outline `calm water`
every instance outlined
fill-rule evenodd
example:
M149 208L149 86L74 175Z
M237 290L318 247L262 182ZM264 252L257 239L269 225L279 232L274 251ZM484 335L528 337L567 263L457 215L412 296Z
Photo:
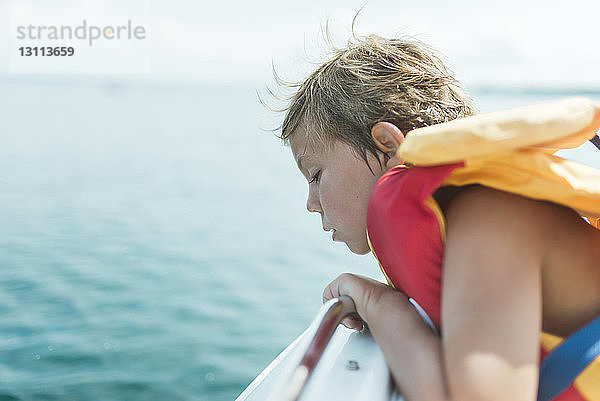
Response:
M254 89L29 83L0 82L0 378L0 400L232 400L261 369L306 327L319 307L322 287L344 270L379 277L378 268L369 255L357 258L322 232L318 216L311 216L304 210L305 183L292 162L289 150L261 128L274 125L257 100ZM565 94L481 93L475 95L482 111L529 103ZM573 155L593 165L599 158L589 147Z

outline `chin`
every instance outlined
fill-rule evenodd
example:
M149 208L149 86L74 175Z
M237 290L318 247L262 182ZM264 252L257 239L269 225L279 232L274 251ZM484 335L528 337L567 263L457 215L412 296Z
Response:
M368 245L369 244L350 244L346 243L346 244L351 252L358 255L363 255L367 254L371 251Z

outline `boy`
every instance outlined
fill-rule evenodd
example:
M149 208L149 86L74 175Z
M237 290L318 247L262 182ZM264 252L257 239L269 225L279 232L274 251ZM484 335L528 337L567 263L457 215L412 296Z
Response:
M481 185L440 185L431 176L449 174L456 165L434 169L435 173L415 177L416 168L407 167L397 152L409 131L475 114L473 104L432 50L419 43L368 36L335 53L302 83L290 104L282 126L282 140L290 145L297 165L309 184L307 210L321 214L323 229L332 232L332 240L346 243L352 252L363 255L372 249L393 287L353 274L342 274L324 290L323 300L348 294L385 355L398 389L406 400L536 400L541 331L565 337L600 314L600 233L572 210L558 204L531 199ZM600 400L600 390L587 385L579 388L569 387L557 400ZM434 334L415 311L406 295L421 301L441 335ZM433 193L412 214L406 194L429 190ZM363 322L346 320L345 325L359 330ZM439 239L428 228L438 224ZM600 384L600 375L592 379Z

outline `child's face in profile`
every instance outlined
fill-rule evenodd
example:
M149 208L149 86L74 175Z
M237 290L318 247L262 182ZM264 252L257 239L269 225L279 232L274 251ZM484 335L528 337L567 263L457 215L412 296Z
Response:
M292 152L300 170L309 182L309 188L307 202L307 209L311 212L317 212L321 215L323 230L332 231L332 240L346 243L350 250L357 254L365 254L369 252L369 248L366 235L366 223L367 207L371 191L378 179L384 172L375 158L369 154L369 161L373 174L369 169L364 160L357 156L350 146L340 141L335 142L332 146L315 148L307 142L304 129L300 127L290 141Z

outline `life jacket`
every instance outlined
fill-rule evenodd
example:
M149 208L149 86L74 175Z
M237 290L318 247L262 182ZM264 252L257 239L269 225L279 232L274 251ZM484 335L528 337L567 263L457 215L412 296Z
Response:
M477 115L433 126L416 129L408 133L397 154L404 163L389 170L379 179L372 192L367 213L367 234L370 247L389 283L415 300L425 311L439 332L441 331L441 291L443 255L446 229L444 216L433 195L437 189L446 186L482 185L533 199L550 201L574 209L596 228L600 230L600 170L552 155L559 149L574 148L594 137L600 125L600 106L586 98L570 98L501 112ZM600 358L596 358L556 400L588 400L600 401ZM543 360L563 339L541 332L541 356Z

